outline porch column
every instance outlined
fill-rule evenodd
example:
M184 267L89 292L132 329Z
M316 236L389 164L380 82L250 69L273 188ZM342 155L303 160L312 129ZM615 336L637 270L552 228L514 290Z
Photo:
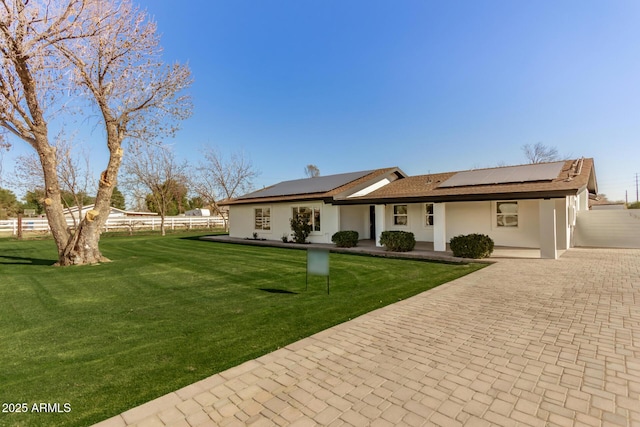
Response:
M570 245L570 227L568 213L569 205L568 196L562 199L558 199L556 202L556 210L557 224L556 222L557 230L557 248L560 250L565 250L569 249Z
M434 203L434 218L433 235L434 251L446 251L446 210L445 203Z
M539 202L539 221L540 257L548 259L557 259L556 226L556 216L555 201L550 199L546 199Z
M376 246L381 247L380 240L381 235L384 230L385 232L385 205L375 205L375 242Z

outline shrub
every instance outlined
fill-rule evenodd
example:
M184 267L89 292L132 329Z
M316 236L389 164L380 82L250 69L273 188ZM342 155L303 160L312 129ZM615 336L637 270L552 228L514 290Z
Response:
M481 234L477 234L473 234L456 236L451 239L450 243L450 247L456 257L472 258L476 259L489 257L493 251L494 247L494 242L489 236Z
M331 239L333 243L335 243L337 247L341 247L345 248L358 246L357 245L359 237L359 233L357 231L353 231L349 230L350 231L341 231L337 232L333 235Z
M412 232L398 231L384 231L381 235L380 240L380 244L385 246L387 251L402 252L406 252L410 251L414 249L416 243L414 234Z
M312 230L312 225L305 218L301 216L296 216L298 217L290 219L291 230L293 231L293 241L297 243L306 243L306 240Z

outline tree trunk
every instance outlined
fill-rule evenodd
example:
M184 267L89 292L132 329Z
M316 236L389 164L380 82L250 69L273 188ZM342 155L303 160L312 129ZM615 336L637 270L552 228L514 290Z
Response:
M64 266L71 265L93 264L110 261L103 256L99 248L99 242L102 229L108 218L111 208L110 203L113 190L117 183L117 175L122 160L123 152L120 147L125 134L119 132L118 126L112 122L111 126L107 125L108 145L110 153L107 169L101 174L94 208L86 213L85 217L81 219L80 223L75 232L68 241L63 251L59 252L59 258L58 265Z
M82 221L69 241L65 249L59 259L58 265L63 266L73 265L92 264L109 261L107 258L103 257L99 249L100 227L95 221L89 221L86 216Z

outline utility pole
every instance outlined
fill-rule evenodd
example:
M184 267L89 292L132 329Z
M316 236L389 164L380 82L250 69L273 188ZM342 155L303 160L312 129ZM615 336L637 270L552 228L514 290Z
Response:
M636 202L640 201L639 197L638 184L638 173L635 174L636 186Z

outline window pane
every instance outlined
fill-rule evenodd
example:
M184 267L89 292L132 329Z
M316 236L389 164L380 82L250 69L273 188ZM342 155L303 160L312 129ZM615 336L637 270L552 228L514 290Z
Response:
M394 208L394 214L399 215L406 215L407 213L407 205L395 205Z
M407 225L408 223L408 219L406 215L404 216L395 216L394 219L394 224L397 225Z
M263 229L266 230L270 230L270 208L263 209L263 213L262 211L263 217Z
M518 206L517 202L496 202L497 212L497 226L502 227L518 227Z
M313 212L311 208L305 207L294 207L293 210L293 217L296 218L301 218L307 222L308 223L312 223L312 216Z
M254 214L255 223L254 228L257 229L262 229L262 209L259 208L254 210L255 213Z
M321 229L320 210L319 208L315 208L314 211L314 231L320 231Z
M433 211L434 207L432 203L428 203L425 205L426 211L426 218L425 223L428 227L434 225L434 220Z

